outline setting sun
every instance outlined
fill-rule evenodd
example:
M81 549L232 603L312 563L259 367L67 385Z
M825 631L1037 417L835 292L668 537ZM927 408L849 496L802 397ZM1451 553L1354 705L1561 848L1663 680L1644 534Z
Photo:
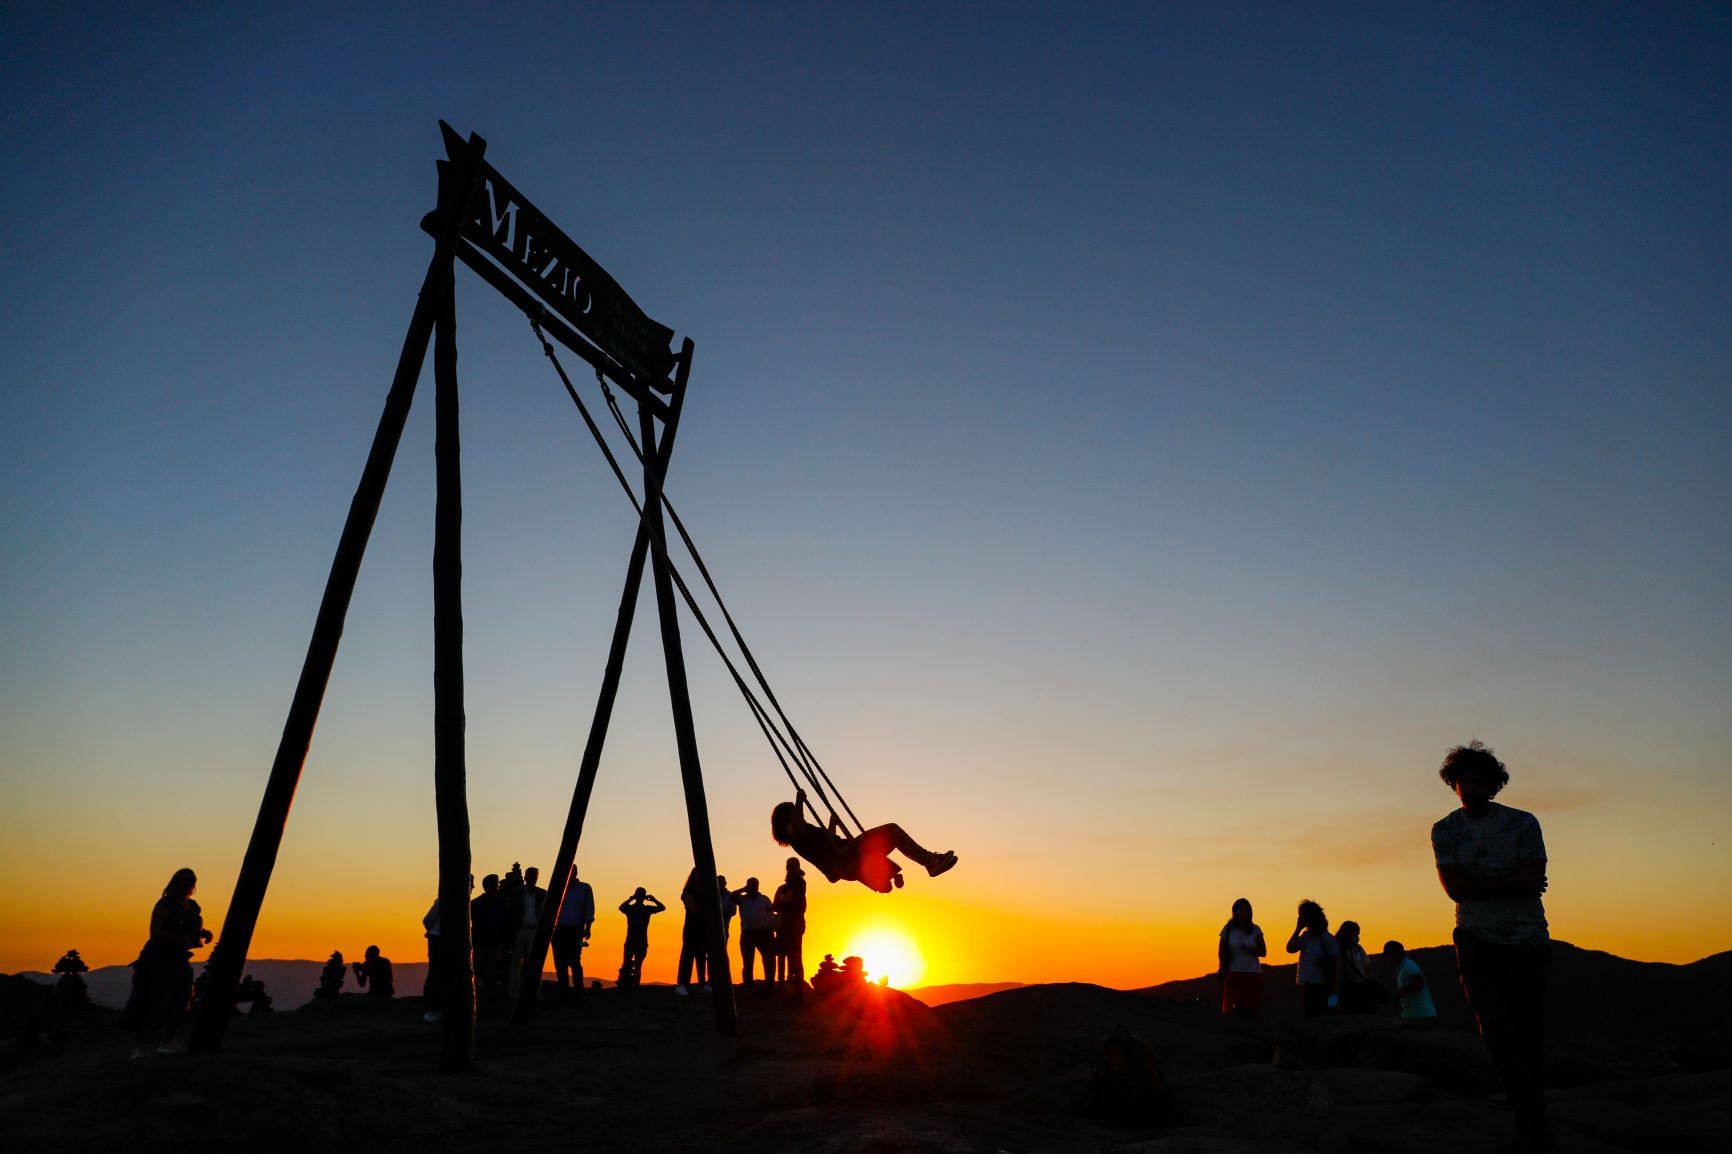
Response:
M875 927L858 932L848 940L843 956L855 955L861 958L870 981L886 978L892 987L907 989L918 983L926 972L926 961L916 943L903 932L893 928Z

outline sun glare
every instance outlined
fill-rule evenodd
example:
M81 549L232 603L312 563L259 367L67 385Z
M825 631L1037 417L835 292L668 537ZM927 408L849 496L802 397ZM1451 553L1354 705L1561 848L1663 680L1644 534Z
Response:
M925 974L926 962L915 942L902 932L892 929L877 927L854 934L841 957L852 955L860 956L870 980L875 981L887 976L889 985L896 988L907 989L917 984Z

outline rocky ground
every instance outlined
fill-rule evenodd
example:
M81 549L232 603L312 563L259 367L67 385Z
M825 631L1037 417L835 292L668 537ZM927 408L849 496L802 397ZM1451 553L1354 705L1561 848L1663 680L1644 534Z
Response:
M668 987L599 991L580 1006L546 1005L529 1026L515 1029L495 1014L480 1021L474 1074L436 1074L437 1027L423 1024L416 998L379 1003L357 996L268 1016L236 1017L222 1054L129 1058L132 1042L109 1009L56 1009L51 992L21 979L0 979L0 1145L11 1151L497 1151L584 1150L961 1154L965 1152L1215 1152L1285 1150L1453 1152L1495 1149L1509 1127L1493 1072L1476 1037L1462 1029L1410 1027L1388 1017L1305 1023L1225 1020L1205 1003L1080 985L1027 986L933 1009L891 990L853 1007L812 997L799 1009L751 991L740 996L740 1037L718 1038L706 997L678 998ZM1573 1152L1732 1149L1732 1056L1722 1035L1682 1040L1574 1037L1560 1047L1550 1099L1563 1150ZM1092 1111L1089 1067L1103 1037L1121 1025L1145 1039L1157 1054L1179 1114L1173 1123L1111 1121Z

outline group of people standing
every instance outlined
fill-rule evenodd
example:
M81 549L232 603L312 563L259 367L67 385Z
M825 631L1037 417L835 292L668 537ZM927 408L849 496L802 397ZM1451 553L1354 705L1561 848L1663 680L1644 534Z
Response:
M1550 960L1550 938L1542 898L1548 887L1547 855L1539 823L1533 814L1494 802L1510 778L1507 767L1479 740L1449 749L1438 774L1457 796L1461 806L1432 825L1431 842L1440 885L1455 905L1454 943L1459 981L1488 1050L1501 1075L1515 1118L1518 1150L1553 1150L1542 1087L1545 1053L1543 1014ZM1285 950L1297 956L1296 974L1308 1019L1334 1013L1367 1013L1394 994L1402 1018L1430 1022L1438 1013L1422 970L1399 941L1387 941L1382 952L1391 976L1387 985L1373 974L1355 922L1346 921L1332 934L1323 907L1308 899L1299 903L1296 925ZM1254 1016L1261 1012L1265 939L1247 899L1235 901L1231 919L1221 930L1218 947L1223 1012Z
M1331 934L1327 914L1317 902L1307 899L1299 903L1295 928L1287 943L1286 952L1297 955L1296 980L1301 988L1305 1017L1314 1018L1338 1012L1345 1014L1369 1014L1395 996L1401 1018L1418 1021L1435 1021L1436 1010L1422 972L1399 941L1388 941L1381 952L1394 978L1390 986L1373 972L1370 956L1360 942L1361 927L1355 921L1345 921ZM1257 1018L1261 1014L1263 997L1263 962L1267 949L1262 929L1254 922L1250 900L1241 897L1232 906L1232 917L1219 933L1218 954L1222 1012Z
M796 856L786 859L784 879L771 896L763 892L758 877L749 877L743 886L731 890L723 874L715 879L722 914L724 947L731 938L734 917L740 918L741 986L766 988L780 984L788 985L790 1000L799 1001L805 989L803 942L806 925L807 893L804 870ZM692 983L708 988L712 978L713 966L703 924L703 877L695 867L689 874L679 896L683 909L681 948L676 977L676 994L687 997ZM620 907L628 915L628 935L625 964L640 968L648 940L641 935L631 938L633 915L625 909L636 897ZM639 915L646 926L649 915Z

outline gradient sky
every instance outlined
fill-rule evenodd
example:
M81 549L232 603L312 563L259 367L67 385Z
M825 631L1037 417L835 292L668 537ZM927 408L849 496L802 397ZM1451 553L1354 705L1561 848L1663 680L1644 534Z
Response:
M69 946L97 965L131 960L169 873L192 864L213 925L225 910L336 544L427 261L439 118L489 139L489 159L697 352L670 489L789 710L867 822L898 821L963 864L887 899L850 886L814 890L809 958L878 923L917 937L932 980L1088 980L1129 987L1205 971L1232 899L1248 895L1278 948L1301 896L1414 946L1446 941L1452 913L1433 876L1426 829L1454 804L1434 770L1447 746L1481 736L1511 765L1507 802L1539 814L1550 848L1554 934L1642 959L1685 961L1732 946L1732 212L1732 10L1720 5L491 5L7 7L0 14L0 82L8 179L0 189L0 783L0 970L45 969ZM594 697L635 521L517 313L466 272L458 283L463 409L469 785L477 873L552 860ZM380 515L252 954L309 958L374 943L414 961L434 883L431 674L432 398L428 371ZM690 860L660 656L648 629L638 634L578 864L608 910L640 883L673 902ZM780 873L765 815L787 787L721 668L688 621L686 639L719 863L734 880ZM679 914L658 919L647 976L671 979ZM610 977L623 927L599 925L591 971Z

